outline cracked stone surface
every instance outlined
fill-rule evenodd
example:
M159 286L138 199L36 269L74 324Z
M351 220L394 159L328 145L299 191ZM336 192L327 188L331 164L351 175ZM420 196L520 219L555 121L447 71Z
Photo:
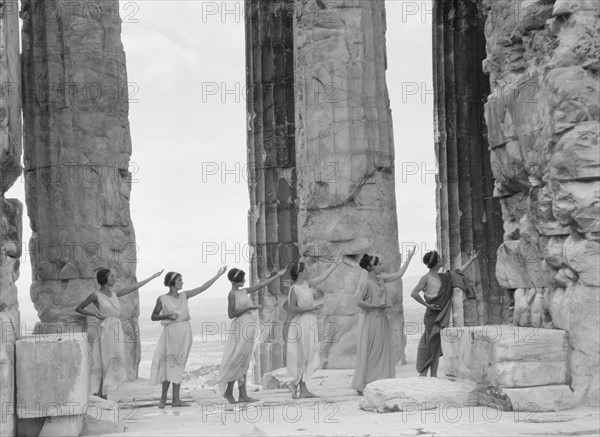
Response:
M22 55L23 75L24 152L26 199L32 235L29 245L32 267L31 297L42 323L83 324L84 320L74 310L76 305L97 288L95 275L98 268L111 268L117 277L116 288L135 284L136 252L135 234L129 211L129 202L132 176L130 171L131 141L129 131L127 81L125 55L121 41L121 24L118 15L118 1L103 2L103 13L90 17L85 8L61 6L70 11L70 20L51 20L55 5L47 2L22 1L21 6L23 51ZM140 354L137 328L138 306L137 291L120 300L126 339L127 371L128 378L136 378Z
M574 402L598 406L599 402L599 314L597 310L600 284L600 161L599 146L600 112L600 44L598 2L588 1L523 2L483 0L483 7L488 15L486 25L487 53L484 68L490 77L491 93L485 106L486 119L496 182L494 195L500 198L505 226L504 243L498 250L497 276L501 286L515 291L515 325L563 329L568 331L570 376Z
M294 25L295 57L295 81L300 84L296 101L296 162L303 167L298 172L298 237L300 253L308 262L314 275L326 268L326 263L344 257L347 261L335 270L328 280L318 286L324 306L319 319L324 327L332 327L321 350L321 362L327 368L350 368L354 366L360 313L353 297L364 271L356 263L365 252L378 252L389 271L396 271L400 264L394 181L394 148L390 108L385 76L385 9L383 0L366 2L350 0L320 5L311 0L297 1ZM387 285L394 305L389 317L393 329L398 361L403 359L403 339L402 284L401 280Z

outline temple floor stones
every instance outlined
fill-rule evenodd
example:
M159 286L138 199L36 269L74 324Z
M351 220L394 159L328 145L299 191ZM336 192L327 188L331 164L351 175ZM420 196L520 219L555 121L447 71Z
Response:
M478 405L477 394L477 384L470 381L423 377L387 379L375 381L367 385L364 391L364 398L359 405L362 410L383 413L397 412L401 411L408 412L416 412L421 410L440 409L444 410L450 408L457 409L470 408Z

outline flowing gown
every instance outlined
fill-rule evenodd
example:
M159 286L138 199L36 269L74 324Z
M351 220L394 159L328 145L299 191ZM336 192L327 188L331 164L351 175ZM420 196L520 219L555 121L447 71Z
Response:
M189 313L188 302L185 292L180 292L177 299L169 295L163 295L159 298L162 306L161 315L175 315L177 320L160 320L163 326L163 330L159 339L153 359L150 380L151 385L157 385L163 382L168 381L174 384L179 384L182 382L183 374L189 355L192 343L192 332Z
M368 383L381 379L395 378L395 355L391 329L385 311L378 309L370 309L365 312L359 336L354 376L351 387L362 392ZM383 284L367 280L359 289L357 296L368 303L376 305L391 303Z
M301 313L294 316L290 323L287 335L287 369L288 375L292 377L292 382L297 385L302 380L305 382L320 365L320 358L319 353L320 349L319 334L317 318L313 313ZM305 281L303 284L294 284L291 288L288 297L288 305L290 305L291 294L295 292L297 299L297 304L299 308L310 308L314 306L312 290Z
M227 383L238 380L238 387L244 384L254 350L255 345L258 339L259 330L258 321L255 310L246 312L232 320L228 331L221 364L219 376L216 381L219 385L221 392L225 391ZM233 290L235 303L235 311L240 311L249 308L254 305L245 289Z
M90 368L89 389L92 394L98 393L102 383L102 392L106 394L108 387L117 385L126 380L126 366L124 342L124 334L121 321L119 317L121 309L118 296L112 291L110 298L101 292L96 292L98 304L97 314L104 319L90 318L88 322L87 332L89 344L88 348Z

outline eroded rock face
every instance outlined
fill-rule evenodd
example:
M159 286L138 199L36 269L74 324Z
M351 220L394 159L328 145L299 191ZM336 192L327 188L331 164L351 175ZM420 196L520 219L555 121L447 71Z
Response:
M29 248L32 259L33 281L31 288L31 297L42 322L83 323L83 319L75 313L74 307L98 287L94 276L98 268L111 268L118 279L115 288L135 284L136 251L135 236L129 212L131 142L129 133L127 79L124 53L120 38L120 21L117 1L103 2L103 7L94 13L82 3L22 1L24 127L26 199L32 232ZM128 351L128 378L136 378L139 359L137 291L121 300L123 322L132 328L133 335L126 344ZM56 14L68 14L67 19Z
M298 172L298 234L300 253L312 267L313 274L320 273L331 262L343 257L355 261L365 252L374 250L381 255L388 270L396 271L400 265L394 182L394 153L391 116L385 76L385 17L384 2L380 0L366 2L340 1L326 5L334 14L318 14L324 7L313 0L297 1L294 25L295 57L295 82L299 84L296 102L296 162L302 163L304 171ZM364 270L350 262L337 268L327 281L319 285L325 306L320 317L324 326L334 326L333 335L321 350L321 363L327 368L348 368L354 365L358 332L357 323L359 311L353 298ZM402 330L403 322L401 280L389 284L388 291L393 297L394 308L389 317L394 327L398 360L404 350Z
M484 10L488 14L486 26L487 54L483 69L490 75L491 93L485 108L496 183L495 195L501 198L505 227L505 241L498 251L497 276L501 286L515 290L515 323L520 326L553 327L568 331L571 387L574 391L574 401L597 405L599 388L597 376L599 347L597 333L600 328L598 311L594 305L600 292L600 138L600 35L597 31L600 22L598 2L562 0L551 2L539 1L483 0Z
M16 281L19 276L20 259L22 250L22 204L17 199L5 199L5 193L18 179L21 174L21 99L18 14L18 0L8 0L0 3L0 306L0 380L0 404L7 406L14 404L15 394L14 351L20 325ZM0 425L0 434L4 436L16 436L16 415L5 409Z

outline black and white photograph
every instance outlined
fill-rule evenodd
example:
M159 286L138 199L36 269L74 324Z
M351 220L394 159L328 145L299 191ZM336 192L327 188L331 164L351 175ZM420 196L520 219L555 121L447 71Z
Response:
M336 436L600 436L600 0L0 0L0 433L1 437Z

